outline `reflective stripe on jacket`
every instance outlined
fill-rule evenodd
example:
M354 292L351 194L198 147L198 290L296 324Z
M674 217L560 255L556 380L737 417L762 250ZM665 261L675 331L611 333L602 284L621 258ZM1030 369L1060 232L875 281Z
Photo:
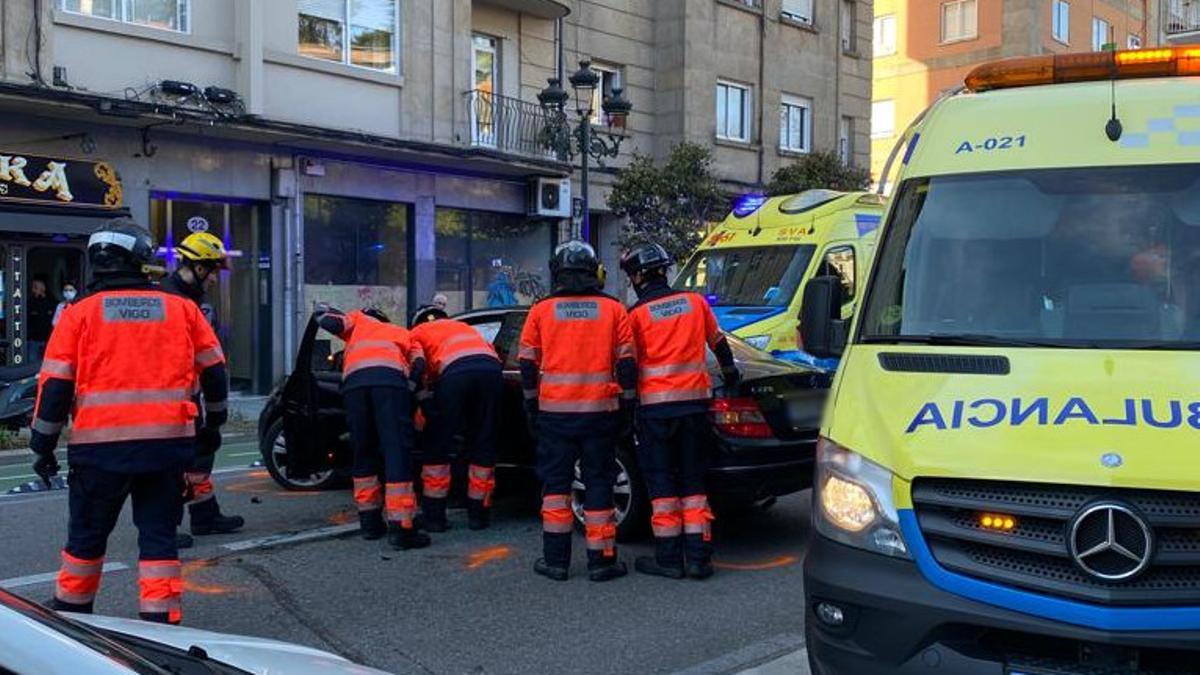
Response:
M343 320L344 331L339 335L346 343L343 365L343 381L356 372L370 368L386 368L395 370L403 377L407 377L412 361L423 356L419 346L413 343L409 331L399 326L379 321L357 310L347 314Z
M615 376L617 360L634 358L634 348L628 315L622 305L614 299L603 295L557 296L540 301L531 308L520 338L520 358L538 365L541 373L537 393L540 411L566 413L610 412L619 409L618 396L622 393Z
M420 324L411 330L412 340L421 347L426 359L426 377L431 382L435 381L445 370L448 366L461 359L478 356L490 358L500 362L492 345L488 343L476 329L465 323L449 319L441 319Z
M636 346L639 370L638 393L641 406L707 399L711 397L711 381L708 369L706 347L714 347L722 337L715 316L705 300L696 293L678 292L635 306L629 314Z

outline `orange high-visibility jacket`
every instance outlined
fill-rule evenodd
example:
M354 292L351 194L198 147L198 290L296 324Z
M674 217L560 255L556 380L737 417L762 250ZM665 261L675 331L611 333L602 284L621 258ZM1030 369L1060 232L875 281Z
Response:
M386 368L396 370L401 375L406 377L412 364L417 358L425 358L420 347L412 341L409 331L396 325L379 321L356 309L342 318L343 331L338 335L346 342L343 366L343 380L348 380L353 373L370 368Z
M634 358L634 345L627 311L616 299L602 295L578 296L554 296L539 302L530 309L520 340L519 359L537 364L541 372L537 390L525 390L526 398L538 397L540 411L553 413L594 412L610 412L619 409L618 395L623 394L614 374L618 360Z
M638 387L639 402L642 406L708 399L711 395L711 383L706 358L706 345L713 349L723 337L711 308L700 295L689 292L678 292L634 306L630 315L639 368Z
M39 399L34 428L42 433L57 434L62 422L48 422L41 409L47 381L56 379L74 383L73 422L70 446L143 440L188 438L195 435L194 419L199 411L191 398L198 387L200 372L226 362L217 338L200 309L191 300L156 289L105 290L82 298L63 313L49 340L39 377Z
M465 323L450 319L441 319L419 324L410 331L412 339L422 350L426 359L426 379L433 383L450 365L459 360L470 357L488 357L500 362L492 345L488 343L476 329Z

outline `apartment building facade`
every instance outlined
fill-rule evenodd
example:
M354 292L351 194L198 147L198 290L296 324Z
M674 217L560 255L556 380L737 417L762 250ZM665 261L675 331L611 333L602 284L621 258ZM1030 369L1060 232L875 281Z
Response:
M716 169L732 193L762 184L778 166L812 149L839 149L847 160L866 165L871 63L870 0L79 0L4 0L0 8L0 187L0 333L5 364L22 362L32 336L20 316L30 282L40 278L55 297L64 283L86 277L82 242L101 219L126 212L153 230L166 266L174 264L172 246L192 231L221 234L236 256L215 300L235 384L263 392L286 370L313 304L376 305L401 318L440 291L455 311L532 300L549 286L547 260L556 241L587 235L615 270L617 221L606 213L605 198L614 173L635 152L663 156L682 139L712 146ZM591 231L582 233L567 204L547 209L542 190L566 179L579 197L578 159L556 152L546 140L551 118L536 98L551 77L567 78L584 58L603 76L594 106L619 86L634 106L622 129L609 129L601 112L593 117L594 130L622 136L621 155L591 173Z
M890 154L909 123L940 95L960 87L966 74L978 64L1001 58L1051 53L1093 51L1108 48L1138 48L1158 44L1159 33L1153 0L876 0L874 26L874 79L871 132L871 174L878 181Z

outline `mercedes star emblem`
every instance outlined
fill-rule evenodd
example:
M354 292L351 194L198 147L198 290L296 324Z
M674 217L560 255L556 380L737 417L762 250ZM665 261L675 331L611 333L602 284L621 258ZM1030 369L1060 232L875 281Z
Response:
M1117 468L1123 465L1123 459L1120 454L1113 452L1102 454L1101 459L1102 465L1107 468Z
M1103 502L1088 506L1076 516L1071 524L1068 542L1070 553L1076 564L1085 572L1098 579L1110 582L1126 581L1144 571L1150 564L1154 550L1152 530L1145 520L1123 504L1112 502Z

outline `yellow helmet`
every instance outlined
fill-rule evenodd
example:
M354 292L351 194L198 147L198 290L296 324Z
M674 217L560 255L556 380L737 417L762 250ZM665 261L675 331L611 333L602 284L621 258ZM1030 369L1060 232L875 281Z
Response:
M228 253L221 239L209 232L196 232L186 237L175 249L175 254L181 258L192 262L209 263L217 267L229 269Z

